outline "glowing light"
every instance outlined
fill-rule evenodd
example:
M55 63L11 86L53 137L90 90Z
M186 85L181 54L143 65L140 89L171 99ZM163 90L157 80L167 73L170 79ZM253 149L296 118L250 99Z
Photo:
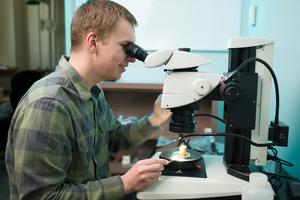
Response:
M186 157L186 155L187 151L186 153L187 146L183 144L181 144L179 148L179 155L180 159L185 159Z

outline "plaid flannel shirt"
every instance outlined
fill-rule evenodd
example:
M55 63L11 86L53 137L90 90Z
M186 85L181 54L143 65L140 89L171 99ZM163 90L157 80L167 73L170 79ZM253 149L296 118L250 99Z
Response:
M106 101L102 89L98 86L94 86L90 91L79 75L69 64L66 57L61 57L56 71L36 82L22 98L14 114L9 132L6 154L6 165L9 177L11 199L70 199L74 200L79 199L122 199L124 195L124 187L120 176L110 176L109 167L109 144L117 145L121 148L138 145L145 141L155 129L150 124L146 115L136 123L125 125L121 125L115 118L111 109Z

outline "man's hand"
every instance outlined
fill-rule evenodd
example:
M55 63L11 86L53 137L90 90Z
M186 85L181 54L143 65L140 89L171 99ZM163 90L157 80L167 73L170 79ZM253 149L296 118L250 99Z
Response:
M161 95L159 95L154 104L154 107L152 115L149 118L149 120L152 126L159 126L170 118L171 114L172 114L170 110L163 108L161 108Z
M161 174L162 170L164 169L164 165L168 165L168 161L164 159L144 159L146 160L141 160L139 161L129 169L127 173L121 176L124 185L125 193L128 193L134 191L140 191L156 182Z

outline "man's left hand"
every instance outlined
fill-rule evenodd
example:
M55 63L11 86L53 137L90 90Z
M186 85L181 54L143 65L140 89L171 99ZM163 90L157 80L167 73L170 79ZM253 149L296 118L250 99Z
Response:
M149 121L152 126L159 126L170 118L171 114L172 114L170 110L163 108L161 108L161 95L159 95L154 104L154 107L152 115L149 117Z

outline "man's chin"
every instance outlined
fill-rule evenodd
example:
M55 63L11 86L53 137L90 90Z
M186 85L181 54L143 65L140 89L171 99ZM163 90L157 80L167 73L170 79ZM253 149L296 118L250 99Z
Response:
M107 81L116 81L120 79L122 77L120 76L116 77L112 77L108 79L105 80Z

